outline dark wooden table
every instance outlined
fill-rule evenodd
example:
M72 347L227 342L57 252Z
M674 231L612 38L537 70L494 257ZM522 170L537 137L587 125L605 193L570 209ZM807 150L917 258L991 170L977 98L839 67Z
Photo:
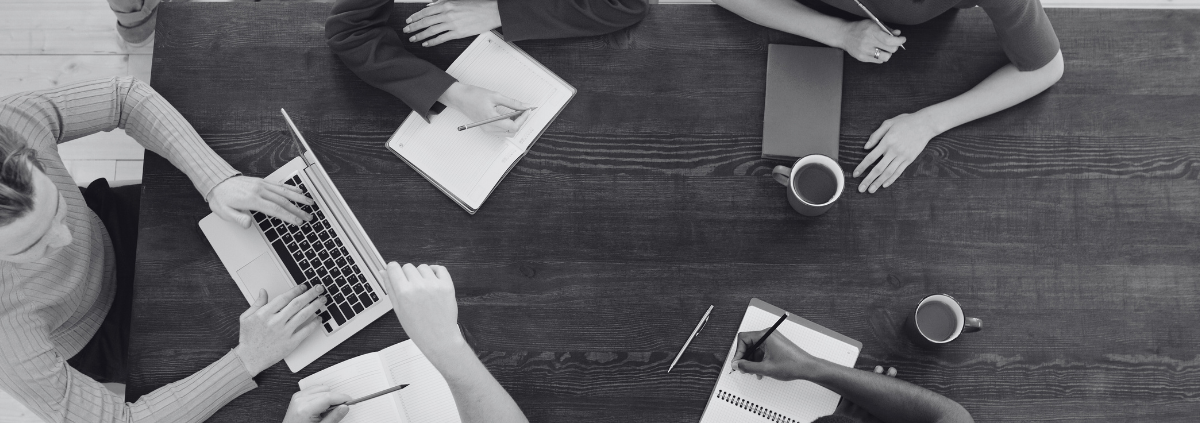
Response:
M864 342L858 367L896 366L901 378L958 400L981 421L1186 421L1200 415L1200 107L1200 12L1050 9L1066 57L1066 75L1050 90L1014 108L939 135L897 184L874 195L858 194L856 178L836 206L819 219L795 215L769 173L775 162L759 159L767 44L812 42L753 25L715 6L656 6L640 26L604 37L517 43L578 89L578 95L474 217L468 215L382 146L409 111L400 101L357 80L325 46L322 28L329 4L162 4L152 85L175 105L219 154L248 175L264 176L294 156L277 110L288 109L380 250L388 260L446 264L456 279L461 324L480 357L534 422L697 421L746 305L755 296ZM209 210L184 176L159 156L146 154L133 334L131 400L203 368L238 343L238 316L248 306L196 225ZM846 59L839 163L848 173L865 155L861 145L882 120L960 94L1007 61L983 12L971 9L905 30L909 48L883 67ZM299 378L346 359L407 339L396 319L386 316L296 375L279 364L258 376L259 387L229 404L213 418L218 421L279 421ZM933 352L916 348L897 334L904 316L922 296L947 292L961 300L969 314L985 319L986 329ZM665 369L706 307L716 305L711 321L670 375ZM461 41L417 53L445 68L469 42ZM401 5L396 17L406 16L420 5Z

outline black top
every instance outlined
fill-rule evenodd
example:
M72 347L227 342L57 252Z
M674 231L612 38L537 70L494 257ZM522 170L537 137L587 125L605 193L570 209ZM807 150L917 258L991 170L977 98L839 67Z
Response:
M355 74L371 85L391 93L427 119L437 99L456 79L430 63L418 58L406 50L401 37L388 23L394 4L393 0L338 0L325 24L327 44ZM509 41L575 37L605 34L630 26L642 20L648 10L647 0L498 0L498 6L505 38Z

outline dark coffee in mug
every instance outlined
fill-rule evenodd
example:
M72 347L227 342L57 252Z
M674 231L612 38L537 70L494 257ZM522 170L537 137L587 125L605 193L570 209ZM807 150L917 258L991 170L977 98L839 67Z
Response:
M955 312L950 305L937 301L929 301L919 307L916 313L917 326L921 333L931 340L939 342L948 340L962 324L958 320Z
M792 182L795 190L804 201L811 204L824 204L835 196L839 185L836 176L825 166L814 162L803 166L795 173L795 177Z

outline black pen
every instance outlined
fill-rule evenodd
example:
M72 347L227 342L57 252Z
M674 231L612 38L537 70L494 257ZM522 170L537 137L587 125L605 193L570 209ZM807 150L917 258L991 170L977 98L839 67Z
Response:
M770 335L786 320L789 314L785 311L776 322L766 332L754 345L743 354L743 359L749 356L752 361L754 355L761 346ZM731 365L731 374L733 370Z
M401 384L375 393L370 395L366 396L347 402L340 404L330 406L323 414L331 411L342 405L349 406L387 394L394 392L409 386L408 384Z

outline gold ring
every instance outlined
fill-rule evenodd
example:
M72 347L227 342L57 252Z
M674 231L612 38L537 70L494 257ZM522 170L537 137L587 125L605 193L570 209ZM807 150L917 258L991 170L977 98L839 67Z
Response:
M879 60L881 51L879 48L875 48L874 58Z

